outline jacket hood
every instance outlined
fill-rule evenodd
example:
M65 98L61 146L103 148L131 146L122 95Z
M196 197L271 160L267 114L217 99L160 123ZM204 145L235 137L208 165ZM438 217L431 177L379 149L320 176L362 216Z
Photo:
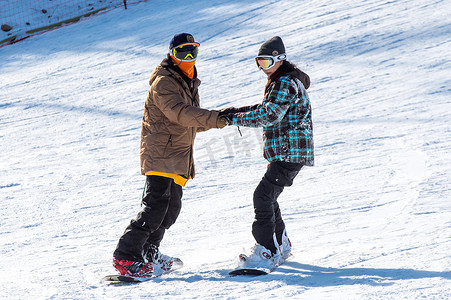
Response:
M280 77L287 75L291 75L299 79L303 84L306 90L307 89L308 89L310 85L310 80L309 76L297 67L292 63L284 60L282 64L276 72L271 75L266 86L267 87L269 86L271 82L277 81Z

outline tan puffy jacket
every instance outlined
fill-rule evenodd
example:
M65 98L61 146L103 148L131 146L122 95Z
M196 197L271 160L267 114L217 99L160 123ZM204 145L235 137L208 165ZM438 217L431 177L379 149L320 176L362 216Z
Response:
M191 88L188 83L176 69L169 56L153 71L149 82L151 86L145 104L142 126L140 154L141 164L141 171L143 175L151 171L168 173L194 178L193 144L197 132L217 127L216 123L218 116L218 112L200 108L198 90L201 81L196 78L191 81Z

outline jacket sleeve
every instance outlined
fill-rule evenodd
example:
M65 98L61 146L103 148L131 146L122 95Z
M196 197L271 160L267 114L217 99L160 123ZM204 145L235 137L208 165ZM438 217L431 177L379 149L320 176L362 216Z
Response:
M180 93L178 89L178 84L174 83L172 78L164 77L160 77L155 80L150 91L151 96L154 100L154 103L170 121L181 125L185 127L200 127L206 130L213 128L217 128L217 124L218 112L200 108L186 103L186 101Z
M278 123L282 120L290 106L291 103L298 93L296 84L288 76L284 76L274 83L273 88L268 92L263 101L262 104L252 106L252 110L242 113L233 114L231 120L234 125L238 125L250 127L268 127Z

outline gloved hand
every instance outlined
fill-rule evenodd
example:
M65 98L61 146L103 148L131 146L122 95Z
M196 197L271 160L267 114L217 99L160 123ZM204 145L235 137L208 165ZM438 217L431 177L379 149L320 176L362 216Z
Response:
M219 110L219 116L225 115L227 114L231 114L240 112L238 108L232 107L228 107L230 108L226 108Z
M217 119L216 125L217 123L217 128L224 128L224 127L232 124L230 118L226 115L219 115Z

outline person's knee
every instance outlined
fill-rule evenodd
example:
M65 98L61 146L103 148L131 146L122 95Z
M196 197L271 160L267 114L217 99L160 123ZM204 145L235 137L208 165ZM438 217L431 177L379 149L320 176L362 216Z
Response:
M292 185L294 179L297 175L302 167L302 165L298 164L283 162L273 162L269 166L265 176L272 184L283 187Z

